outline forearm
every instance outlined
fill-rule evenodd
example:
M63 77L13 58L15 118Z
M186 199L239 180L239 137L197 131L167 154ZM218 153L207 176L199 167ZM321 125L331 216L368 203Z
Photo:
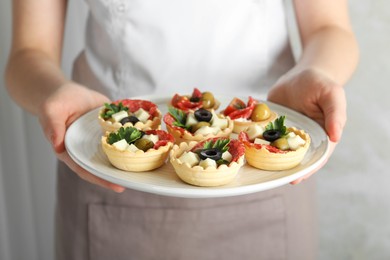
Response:
M32 50L23 50L12 53L7 66L5 75L7 88L12 98L22 107L33 114L37 114L47 98L53 93L62 85L69 81L64 76L58 63L43 52L30 49Z
M330 27L325 27L315 32L306 39L303 43L302 54L297 64L293 70L296 71L302 71L308 69L317 69L322 71L335 81L343 86L350 77L357 66L358 58L358 47L354 35L350 32L335 26L328 26Z

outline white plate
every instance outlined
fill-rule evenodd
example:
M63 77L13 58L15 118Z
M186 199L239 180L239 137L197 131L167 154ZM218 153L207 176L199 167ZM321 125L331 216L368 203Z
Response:
M227 185L219 187L198 187L192 186L181 181L177 176L168 160L161 168L148 172L128 172L117 169L110 164L103 151L100 143L102 132L97 120L99 108L89 112L82 116L71 125L68 129L65 138L65 142L66 148L69 154L76 163L93 174L101 178L128 188L162 195L191 198L199 198L233 196L247 194L267 190L287 184L310 172L324 162L329 152L329 143L327 135L324 131L317 123L305 116L287 108L266 101L271 110L275 111L280 115L286 115L286 125L293 126L304 130L310 134L312 140L311 145L302 163L293 169L273 172L260 170L252 167L246 164L241 168L237 177L234 181ZM143 99L150 100L157 104L164 115L167 111L167 107L170 97L143 96ZM225 108L232 98L219 98L221 105L221 109ZM161 127L165 130L165 124ZM246 97L241 98L246 101Z

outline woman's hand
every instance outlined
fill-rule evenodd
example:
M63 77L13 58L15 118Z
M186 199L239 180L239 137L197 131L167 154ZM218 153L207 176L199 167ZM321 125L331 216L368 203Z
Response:
M65 148L64 141L66 131L70 124L85 113L109 101L107 97L99 93L72 82L70 82L63 85L59 88L45 100L42 105L38 117L46 137L50 142L58 158L66 164L83 179L97 185L119 192L124 192L124 187L114 184L93 175L76 164L70 157Z
M336 143L340 140L346 121L346 99L343 87L338 84L323 72L315 69L306 70L297 72L293 70L281 78L271 89L268 95L268 100L272 102L280 104L302 113L311 118L324 128L331 142L329 157L334 150ZM323 166L325 162L312 172L303 177L292 182L292 184L297 184L309 177Z

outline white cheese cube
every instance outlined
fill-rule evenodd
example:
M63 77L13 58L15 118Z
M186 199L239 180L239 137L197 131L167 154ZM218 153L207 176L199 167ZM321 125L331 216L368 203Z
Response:
M251 120L244 118L236 118L238 119L234 119L234 121L243 122L248 122Z
M232 159L232 156L230 152L228 151L224 152L222 155L222 159L228 161L229 163Z
M132 144L128 146L126 150L133 152L135 152L141 149L137 148L134 144Z
M295 137L297 135L293 132L289 132L286 137L287 138L291 137Z
M114 122L120 122L120 120L124 119L122 118L128 117L128 115L127 111L122 110L122 111L116 113L112 115L112 120L113 118Z
M209 158L208 158L204 160L202 160L199 162L199 166L203 167L205 170L208 166L209 167L217 168L217 164L216 161Z
M196 124L199 122L196 119L194 114L193 113L189 113L187 116L186 123L185 125L187 126L191 126Z
M121 140L116 142L112 144L115 148L121 151L122 151L126 150L129 145L128 144L125 139L123 139Z
M298 135L293 136L295 137L291 137L287 138L287 141L291 150L296 150L300 147L304 145L306 143L304 139L303 139Z
M188 163L192 168L195 164L196 165L199 163L200 159L198 155L198 154L191 152L185 152L177 159L183 163Z
M218 117L218 115L213 111L212 110L212 115L211 126L214 127L218 127L219 129L223 129L227 128L228 124L228 120L226 118L222 118Z
M255 124L250 126L249 126L247 130L246 131L247 134L249 139L252 140L261 136L262 136L263 132L264 132L264 128L260 125Z
M151 134L149 135L145 135L141 138L144 139L146 139L154 143L154 144L159 141L158 135Z
M269 145L270 145L270 142L260 138L255 138L254 143L254 144Z
M200 134L205 136L209 134L215 134L219 132L220 130L219 128L215 127L205 126L203 126L193 133L196 134L194 135Z
M150 115L148 112L141 108L137 110L134 114L140 121L144 123L149 119Z

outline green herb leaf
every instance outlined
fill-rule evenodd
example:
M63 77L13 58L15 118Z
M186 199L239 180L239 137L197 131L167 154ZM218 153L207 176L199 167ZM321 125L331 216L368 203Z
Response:
M213 147L213 143L210 139L210 141L206 141L203 146L203 149L211 149Z
M114 132L110 133L107 139L107 143L112 145L114 143L123 139L125 139L128 144L131 144L142 137L143 133L142 131L137 129L133 127L128 127L124 128L122 127L116 132Z
M123 111L128 111L128 107L125 107L121 101L118 105L111 103L112 104L106 103L104 104L105 108L105 109L101 115L102 118L106 120L111 118L112 115L118 112Z
M229 148L230 139L219 139L213 144L212 148L215 148L223 153L227 151Z
M269 122L267 126L266 125L265 130L278 130L280 131L282 136L288 134L287 128L284 124L285 118L285 116L280 116L279 118L275 119L276 120L272 123L273 122Z
M172 123L174 124L172 125L183 128L187 130L191 127L185 125L186 123L187 116L182 110L174 108L175 107L169 107L169 113L176 121Z
M200 149L196 152L200 152L202 150L214 148L222 152L222 153L226 152L229 148L230 139L219 139L214 142L212 141L213 140L207 141L203 144L203 148Z
M222 165L223 164L228 165L230 162L226 160L222 159L218 160L216 162L218 166Z

